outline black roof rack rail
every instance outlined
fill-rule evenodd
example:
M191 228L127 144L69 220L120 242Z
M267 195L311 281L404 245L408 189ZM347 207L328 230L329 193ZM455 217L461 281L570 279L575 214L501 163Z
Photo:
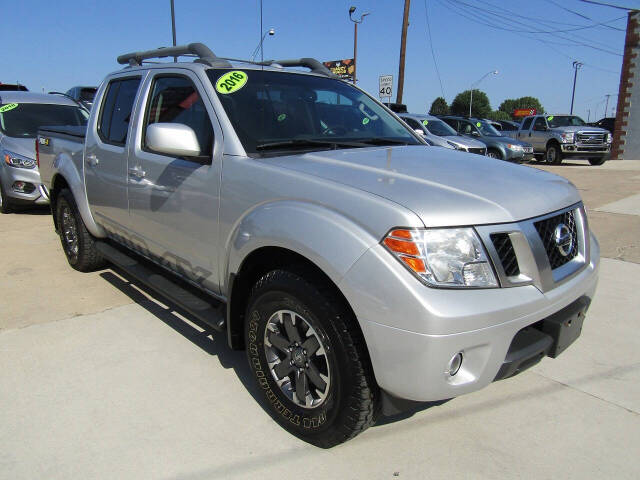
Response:
M263 65L268 66L275 65L279 65L283 67L305 67L310 69L312 73L314 73L332 78L340 78L334 74L324 65L316 59L305 57L306 58L277 60L268 60L261 62L256 62L257 65Z
M231 64L225 60L218 57L203 43L191 43L186 45L159 48L157 49L139 52L134 52L121 55L117 57L118 63L133 66L140 66L145 59L157 58L174 57L189 55L199 57L193 62L202 63L214 67L231 67Z

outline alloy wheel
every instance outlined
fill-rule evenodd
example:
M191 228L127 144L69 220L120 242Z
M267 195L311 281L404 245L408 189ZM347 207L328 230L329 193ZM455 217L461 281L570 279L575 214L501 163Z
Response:
M65 248L69 256L76 257L79 251L77 227L76 224L75 219L68 205L65 205L62 210L62 232Z
M321 405L326 399L329 391L331 378L327 354L321 338L308 321L297 313L289 310L278 310L268 320L264 336L264 347L269 368L277 384L285 395L297 405L303 408L315 408Z

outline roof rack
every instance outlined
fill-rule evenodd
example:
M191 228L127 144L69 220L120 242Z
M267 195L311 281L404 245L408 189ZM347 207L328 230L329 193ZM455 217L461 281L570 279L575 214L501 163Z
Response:
M231 64L225 60L218 57L203 43L189 43L191 44L169 47L164 47L152 50L124 54L117 57L118 63L133 66L140 66L143 60L154 58L176 57L180 56L191 55L198 57L194 62L201 63L214 67L231 67Z
M258 65L266 65L264 66L278 65L284 67L305 67L310 69L312 73L314 73L332 78L340 78L334 74L324 65L316 59L305 57L306 58L295 59L273 60L268 60L261 62L254 62Z

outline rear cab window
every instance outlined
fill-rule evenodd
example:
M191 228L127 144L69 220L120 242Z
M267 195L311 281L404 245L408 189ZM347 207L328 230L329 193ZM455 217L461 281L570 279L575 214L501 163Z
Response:
M109 84L103 101L98 123L98 134L101 140L105 143L120 146L124 146L127 140L128 132L134 105L141 79L141 77L128 78L112 80Z

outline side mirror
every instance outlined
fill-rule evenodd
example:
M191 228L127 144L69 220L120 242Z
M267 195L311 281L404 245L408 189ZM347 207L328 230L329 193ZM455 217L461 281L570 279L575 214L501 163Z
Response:
M419 135L424 136L426 136L423 130L419 128L415 128L417 129L414 129L414 132Z
M146 146L154 152L173 156L190 157L200 156L201 152L199 142L193 129L187 125L176 123L155 123L147 126L146 133Z

